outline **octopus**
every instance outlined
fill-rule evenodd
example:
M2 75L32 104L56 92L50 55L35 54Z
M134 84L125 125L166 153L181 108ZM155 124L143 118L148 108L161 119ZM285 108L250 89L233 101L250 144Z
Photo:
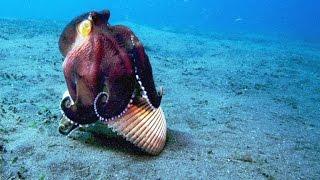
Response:
M109 21L110 15L110 10L105 10L98 12L91 12L85 13L75 18L66 26L61 35L59 41L59 49L64 58L63 67L63 71L68 91L70 95L63 98L61 102L61 108L65 116L77 125L84 125L94 123L97 121L108 122L120 117L124 115L130 105L137 100L138 97L143 97L152 108L156 109L160 106L163 93L163 88L157 90L155 84L151 65L143 45L134 33L128 27L121 25L110 25Z

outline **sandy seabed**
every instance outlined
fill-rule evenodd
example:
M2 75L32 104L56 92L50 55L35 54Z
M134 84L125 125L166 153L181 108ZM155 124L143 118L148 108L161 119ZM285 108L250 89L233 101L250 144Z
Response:
M154 29L129 23L125 23L133 29L144 44L152 63L157 86L163 86L165 90L162 106L166 115L168 127L168 140L164 151L158 156L148 156L116 135L103 135L85 130L75 132L69 137L62 136L57 130L61 114L59 108L61 96L66 88L61 67L63 59L58 50L57 42L64 23L55 22L6 20L2 19L0 25L0 179L123 179L212 179L320 179L320 45L247 34L224 34L214 33L198 35L186 32L181 33L166 29Z

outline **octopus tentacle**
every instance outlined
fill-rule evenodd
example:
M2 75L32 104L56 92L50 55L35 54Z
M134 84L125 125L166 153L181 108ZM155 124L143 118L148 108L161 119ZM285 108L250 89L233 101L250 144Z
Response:
M127 111L128 107L132 101L133 96L132 96L134 89L134 81L133 77L127 76L123 76L125 77L118 78L115 82L111 83L105 83L111 85L112 83L112 85L109 90L109 92L100 92L96 97L94 101L94 111L99 120L103 122L106 122L114 119L120 117Z
M159 92L156 90L153 78L151 65L148 57L146 54L143 46L138 39L130 29L121 25L111 26L110 28L116 40L120 46L126 49L127 53L131 55L131 59L134 65L135 76L138 86L140 92L139 96L143 96L153 108L158 108L161 102L163 91L161 88Z
M102 65L103 70L101 84L105 87L107 92L103 92L97 95L94 101L94 109L96 114L101 121L105 121L112 120L122 115L126 110L132 99L132 95L134 91L135 83L133 68L133 64L130 59L125 49L119 46L117 41L115 40L113 36L108 36L110 41L104 41L104 48L108 50L105 51L103 59L106 59Z
M94 112L93 107L89 106L89 107L80 106L76 104L71 104L72 100L70 96L66 96L61 102L61 109L64 113L65 116L72 121L73 120L77 120L76 126L78 124L88 124L96 122L98 120Z
M114 120L115 118L119 118L123 116L128 110L132 104L134 96L134 94L132 94L131 98L127 106L119 115L109 118L105 117L99 113L101 111L97 109L99 108L97 107L101 107L103 103L107 103L109 97L107 93L105 92L100 92L97 96L94 101L94 110L96 114L100 121L106 123L106 122Z
M61 133L63 135L68 135L72 133L73 131L77 130L80 126L76 124L72 123L71 122L69 126L61 125L58 130L60 134Z
M148 57L142 45L134 35L131 35L131 42L133 47L132 52L132 56L134 63L136 78L139 84L142 91L141 90L141 95L145 98L146 98L150 105L154 108L158 108L160 105L163 93L163 89L161 87L160 91L157 91L155 85L153 78L152 70L150 62Z

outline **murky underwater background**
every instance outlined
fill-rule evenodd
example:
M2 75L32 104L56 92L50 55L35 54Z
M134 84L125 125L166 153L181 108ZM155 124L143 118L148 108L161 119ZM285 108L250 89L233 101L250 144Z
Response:
M234 0L172 0L168 1L156 0L95 0L89 1L79 0L57 1L27 0L1 1L0 10L0 179L182 179L320 179L320 24L319 1L305 0L246 0L242 1ZM166 116L168 127L168 137L165 149L159 156L148 156L120 137L114 134L105 136L87 129L78 130L69 137L62 136L57 130L61 114L59 107L62 94L66 88L61 66L63 58L58 49L58 39L66 23L74 17L86 11L107 9L111 11L111 24L124 24L131 28L144 44L152 65L156 85L164 87L165 95L161 104Z

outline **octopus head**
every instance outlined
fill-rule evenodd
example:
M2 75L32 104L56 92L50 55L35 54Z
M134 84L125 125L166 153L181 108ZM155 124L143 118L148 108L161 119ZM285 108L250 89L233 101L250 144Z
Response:
M78 39L85 39L89 37L93 34L103 30L103 29L107 28L110 15L110 14L109 10L102 10L104 11L96 12L94 11L83 14L75 18L66 26L61 35L59 41L59 47L60 51L64 57L65 57L70 50L75 46Z

